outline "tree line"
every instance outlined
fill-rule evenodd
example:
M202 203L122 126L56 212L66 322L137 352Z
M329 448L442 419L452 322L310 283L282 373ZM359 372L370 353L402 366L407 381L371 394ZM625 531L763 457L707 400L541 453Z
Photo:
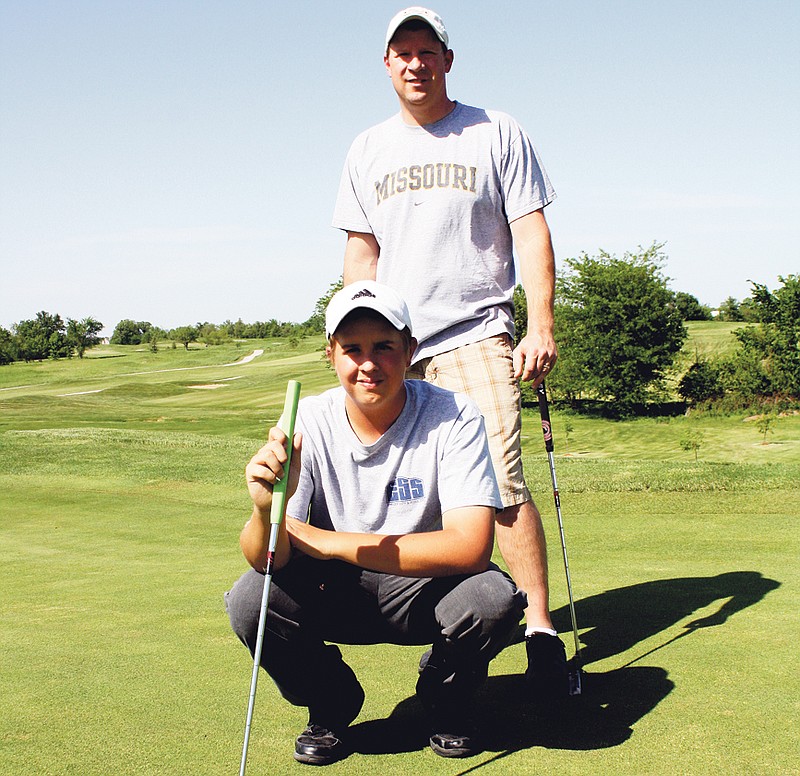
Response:
M156 351L160 342L170 342L183 345L186 350L191 343L199 342L208 346L223 344L231 340L250 339L283 338L296 339L321 333L324 329L308 322L301 323L281 322L274 319L265 322L245 323L240 319L235 322L226 321L221 324L206 322L181 326L168 330L155 326L149 322L124 319L117 324L110 340L110 344L125 345L147 345Z
M603 402L617 414L628 414L638 406L667 399L676 383L679 396L690 405L748 407L768 402L795 406L800 398L800 274L778 278L782 286L773 291L755 282L750 297L740 302L730 297L719 308L717 319L744 323L735 333L736 346L730 354L711 357L696 355L688 366L678 358L687 337L686 320L712 320L712 311L690 294L670 290L662 269L666 261L662 244L655 243L619 258L604 252L567 259L557 280L555 316L559 361L547 382L551 397L577 405L585 401ZM146 345L157 351L160 341L188 347L193 342L214 345L237 339L299 338L324 333L324 316L328 301L341 286L341 277L319 298L310 317L304 323L226 321L221 324L199 323L166 330L147 322L124 319L116 325L110 342L121 345ZM40 311L34 320L17 322L10 332L0 328L0 362L83 356L85 350L99 343L102 324L93 318L63 321L60 316ZM527 305L521 285L514 292L514 314L518 340L527 329ZM529 386L524 385L522 398L535 402Z
M68 319L64 321L60 315L41 311L34 319L21 321L15 324L10 331L0 327L0 364L5 364L15 361L30 361L71 357L75 355L82 358L86 350L100 343L102 339L99 335L104 325L90 316L81 320Z
M109 342L118 345L146 345L156 352L160 343L169 342L189 348L190 343L199 342L208 346L222 344L231 340L277 338L299 339L324 332L324 310L332 291L317 302L312 316L304 323L283 322L273 319L265 322L245 323L241 319L217 324L205 322L164 329L149 322L124 319L117 323ZM86 350L101 343L104 339L99 335L105 326L91 316L82 320L62 319L60 315L42 311L34 319L21 321L13 325L10 331L0 327L0 365L18 361L36 361L84 356ZM341 283L331 286L338 288Z

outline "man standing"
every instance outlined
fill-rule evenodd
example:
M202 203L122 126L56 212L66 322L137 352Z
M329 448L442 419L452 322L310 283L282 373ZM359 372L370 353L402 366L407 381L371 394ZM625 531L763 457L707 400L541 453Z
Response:
M510 116L465 105L449 98L445 81L455 59L442 18L429 9L414 6L395 15L386 32L384 63L400 103L400 113L359 135L351 146L342 177L332 225L347 232L343 283L373 278L396 289L409 304L419 345L408 377L419 377L447 389L466 392L476 401L485 419L490 447L504 508L496 516L496 534L499 547L517 585L528 593L526 616L527 678L534 697L568 693L565 650L550 620L545 539L541 519L525 483L522 469L519 379L540 382L558 357L553 335L554 255L543 208L556 197L529 138ZM513 352L514 247L517 251L522 284L528 300L528 332Z

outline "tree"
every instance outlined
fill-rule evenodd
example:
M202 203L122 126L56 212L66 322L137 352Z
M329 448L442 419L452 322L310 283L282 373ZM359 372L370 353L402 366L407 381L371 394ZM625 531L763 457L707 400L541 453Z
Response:
M743 321L744 319L739 302L734 297L730 296L720 304L718 312L718 319L722 321L735 322Z
M760 336L757 347L761 349L765 371L769 377L773 393L800 397L800 275L779 276L782 287L771 293L765 285L753 283L752 300L758 311ZM754 347L753 338L746 330L736 333L744 348Z
M766 413L759 418L756 423L756 430L763 436L762 445L767 445L767 435L775 432L773 427L777 421L777 416L773 413Z
M725 393L720 377L719 368L709 361L699 360L694 362L680 380L678 386L678 394L686 401L693 404L719 398Z
M684 321L707 321L712 319L711 309L707 306L700 303L696 297L688 293L679 291L675 293L675 306Z
M227 330L224 328L219 328L214 324L206 322L207 323L199 324L196 328L199 340L208 346L224 344L229 339Z
M726 395L732 395L747 404L771 394L771 386L769 378L764 369L763 360L763 350L756 344L758 340L758 331L753 327L749 327L748 340L747 346L742 345L731 354L718 360L720 382ZM735 333L738 337L743 330Z
M571 332L565 321L566 316L563 305L557 301L555 307L555 338L560 354L554 371L549 372L547 378L547 389L552 399L563 399L572 402L581 397L586 381L581 365L575 360L561 357L566 349L568 353ZM518 284L513 293L515 339L514 345L517 346L527 332L527 301L523 286ZM519 384L522 400L524 405L538 405L538 398L536 392L528 381ZM559 281L556 296L558 300L561 281Z
M317 300L314 310L312 314L307 321L303 324L310 333L324 333L325 329L325 313L329 302L333 295L343 287L343 280L341 275L336 282L331 283L325 294Z
M196 328L192 326L183 326L173 329L169 334L171 340L182 343L187 351L188 349L189 343L197 341L198 333Z
M557 293L556 320L557 340L561 354L556 372L563 372L579 382L573 390L584 390L599 398L612 400L618 412L627 413L633 405L645 401L651 388L660 386L667 370L671 367L687 335L681 316L676 307L674 294L667 286L667 280L660 271L666 257L661 251L662 244L653 243L650 247L619 259L603 251L596 258L585 255L565 261L569 270L560 281Z
M148 322L138 322L128 319L122 319L116 326L110 340L110 344L121 345L138 345L147 340L146 335L152 325Z
M146 339L149 349L153 353L158 353L158 343L161 335L161 331L153 326L147 334Z
M246 338L248 329L240 317L235 323L228 320L221 325L221 328L227 333L228 337L236 339Z
M2 327L0 327L0 365L4 365L12 362L17 359L16 346L13 335L9 331Z
M698 451L702 445L704 434L695 428L688 428L681 438L679 443L682 449L687 452L694 452L695 462L697 463L699 459L698 455Z
M90 316L80 321L68 319L66 335L68 344L77 354L82 359L86 349L98 345L101 339L98 335L103 328L103 324Z
M757 323L734 331L740 345L735 352L720 362L720 376L726 390L747 401L757 400L766 397L800 398L800 275L778 276L782 286L772 293L764 284L752 283L753 291L747 305Z
M515 337L514 345L517 346L525 335L527 328L527 299L522 285L518 284L515 288L513 294Z
M758 306L752 297L752 296L743 300L742 301L739 306L739 312L743 321L749 323L755 323L760 322L760 311Z
M16 344L19 357L26 361L41 360L48 358L60 358L69 356L70 348L67 342L65 325L59 314L52 315L42 310L37 315L35 319L21 321L13 327Z

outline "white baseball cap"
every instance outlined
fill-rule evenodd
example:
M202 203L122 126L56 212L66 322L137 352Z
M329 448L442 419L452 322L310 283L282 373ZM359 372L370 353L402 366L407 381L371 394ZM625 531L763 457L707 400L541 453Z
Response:
M407 305L403 299L389 287L372 280L362 280L350 284L337 292L331 299L326 310L326 337L330 338L347 315L356 309L365 308L376 311L400 331L406 328L411 329L411 321Z
M407 21L414 19L418 19L426 23L430 26L437 37L444 45L446 49L449 49L449 37L441 17L433 11L423 7L415 6L404 9L396 14L391 20L387 29L385 42L384 53L388 50L391 40L399 27Z

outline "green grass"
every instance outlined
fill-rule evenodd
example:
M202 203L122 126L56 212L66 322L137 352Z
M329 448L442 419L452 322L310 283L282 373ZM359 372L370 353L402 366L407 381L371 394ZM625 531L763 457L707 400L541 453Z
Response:
M238 532L250 508L241 477L244 464L280 411L288 377L301 379L305 395L333 384L317 338L291 349L285 341L152 353L134 348L100 348L85 360L0 367L0 607L3 623L0 641L0 774L231 774L238 770L252 661L229 630L221 595L246 567L238 548ZM466 762L438 760L412 732L420 712L412 693L419 648L344 647L368 694L354 731L357 753L325 771L334 774L527 774L547 771L568 774L796 774L800 683L793 672L798 635L800 416L782 418L765 446L751 422L741 417L642 419L621 423L553 413L556 461L587 675L585 696L552 709L537 709L519 697L524 645L514 643L497 658L479 702L489 748ZM291 757L293 739L305 721L302 711L286 704L264 676L258 694L247 773L302 773ZM525 469L544 515L550 550L553 609L570 653L572 644L549 475L536 414L525 413ZM703 432L698 462L679 447L686 432ZM227 366L265 344L268 352L245 365Z
M707 358L711 358L730 354L735 348L737 341L733 332L748 325L740 322L706 321L689 321L685 323L688 333L688 337L683 350L693 358L697 355Z
M688 434L698 441L697 457L700 464L740 464L746 467L759 464L800 463L800 415L786 415L777 419L765 441L758 429L755 416L730 415L714 417L697 413L687 416L657 418L637 418L623 422L595 419L564 412L553 412L553 428L559 455L576 460L611 460L615 462L634 461L646 466L649 462L666 470L673 465L688 473L695 464L695 454L682 449L681 442ZM541 444L541 432L536 426L536 414L529 410L524 412L527 422L523 429L525 451L531 455L536 454ZM567 434L567 423L571 424L572 430Z

